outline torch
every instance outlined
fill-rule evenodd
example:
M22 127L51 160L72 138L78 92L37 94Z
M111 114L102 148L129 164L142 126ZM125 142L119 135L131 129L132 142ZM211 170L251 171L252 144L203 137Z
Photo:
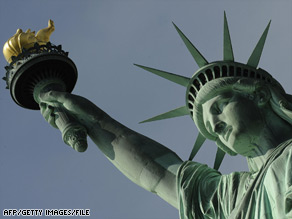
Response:
M51 34L55 29L53 20L49 20L48 27L40 30L36 34L28 29L25 33L20 29L6 42L3 48L3 53L6 59L9 64L5 67L6 71L6 76L2 78L6 81L7 87L10 91L11 96L15 103L24 108L35 110L40 110L40 95L50 91L59 91L71 93L77 81L77 69L74 63L68 56L68 52L63 51L61 45L55 46L49 40ZM85 127L81 125L61 107L56 102L53 105L56 118L55 122L62 134L63 141L79 152L84 152L87 148L87 131Z

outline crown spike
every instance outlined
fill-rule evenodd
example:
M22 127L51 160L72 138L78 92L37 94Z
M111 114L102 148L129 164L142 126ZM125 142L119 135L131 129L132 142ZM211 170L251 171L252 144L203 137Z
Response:
M189 111L187 107L186 106L182 106L182 107L177 108L173 110L167 112L151 118L143 121L139 123L153 122L152 121L162 120L166 119L173 118L181 116L188 115L189 113Z
M193 159L205 141L207 139L199 132L198 136L197 137L191 153L189 157L190 162L192 159L193 161Z
M224 61L234 61L234 58L232 46L228 24L226 16L226 12L224 10L224 36L223 45L224 43L223 57Z
M271 21L270 21L267 26L261 37L252 53L249 59L248 60L247 65L251 66L255 68L257 67L262 53L265 42L267 36Z
M189 51L200 68L208 64L208 62L203 56L197 49L189 40L175 24L173 23L174 26L182 39Z
M218 147L216 154L216 156L214 164L214 169L218 170L222 162L225 155L225 152Z
M167 72L152 68L136 64L134 64L134 65L152 73L156 74L157 75L173 82L183 86L186 87L188 86L190 78L189 78L182 76Z

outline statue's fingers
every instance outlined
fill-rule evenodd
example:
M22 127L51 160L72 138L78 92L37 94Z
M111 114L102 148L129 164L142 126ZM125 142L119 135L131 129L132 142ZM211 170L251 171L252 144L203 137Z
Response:
M47 107L47 104L43 102L42 102L39 104L40 108L41 114L43 114Z
M68 97L68 93L66 92L52 91L51 91L44 93L40 94L40 98L41 102L48 103L55 102L64 103Z
M49 124L55 128L58 128L55 122L56 118L56 115L54 113L50 113L52 114L49 114L48 120L47 120Z
M54 113L54 108L52 106L48 105L43 111L42 109L42 114L45 119L45 120L49 121L50 115L51 117Z

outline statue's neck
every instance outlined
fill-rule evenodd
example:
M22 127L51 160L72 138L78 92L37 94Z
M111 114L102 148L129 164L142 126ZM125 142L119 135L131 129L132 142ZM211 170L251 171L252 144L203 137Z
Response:
M257 142L257 146L254 155L251 157L247 157L248 167L251 172L256 172L260 170L266 163L269 158L274 151L284 142L292 138L292 126L284 120L278 116L273 113L265 116L267 118L265 127L263 127L261 134L258 138Z
M250 172L253 173L260 171L264 166L268 164L270 159L273 161L275 156L276 158L283 150L287 146L292 143L292 139L290 139L282 143L275 148L269 150L266 154L256 157L247 157L248 169L249 167Z
M276 149L274 148L269 150L263 155L262 155L255 157L247 157L248 169L249 167L250 172L258 172L266 163L268 159L274 151Z

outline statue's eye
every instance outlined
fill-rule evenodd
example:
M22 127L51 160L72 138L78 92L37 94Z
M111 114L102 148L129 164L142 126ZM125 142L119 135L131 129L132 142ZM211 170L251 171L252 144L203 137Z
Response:
M222 107L221 109L220 104L216 103L212 108L212 111L211 111L213 115L218 115L222 113Z
M218 114L221 114L223 111L224 105L222 104L221 103L218 107L218 111L217 109Z
M214 106L213 111L212 109L213 113L213 114L218 115L222 113L225 107L228 103L228 100L224 100L217 102Z

